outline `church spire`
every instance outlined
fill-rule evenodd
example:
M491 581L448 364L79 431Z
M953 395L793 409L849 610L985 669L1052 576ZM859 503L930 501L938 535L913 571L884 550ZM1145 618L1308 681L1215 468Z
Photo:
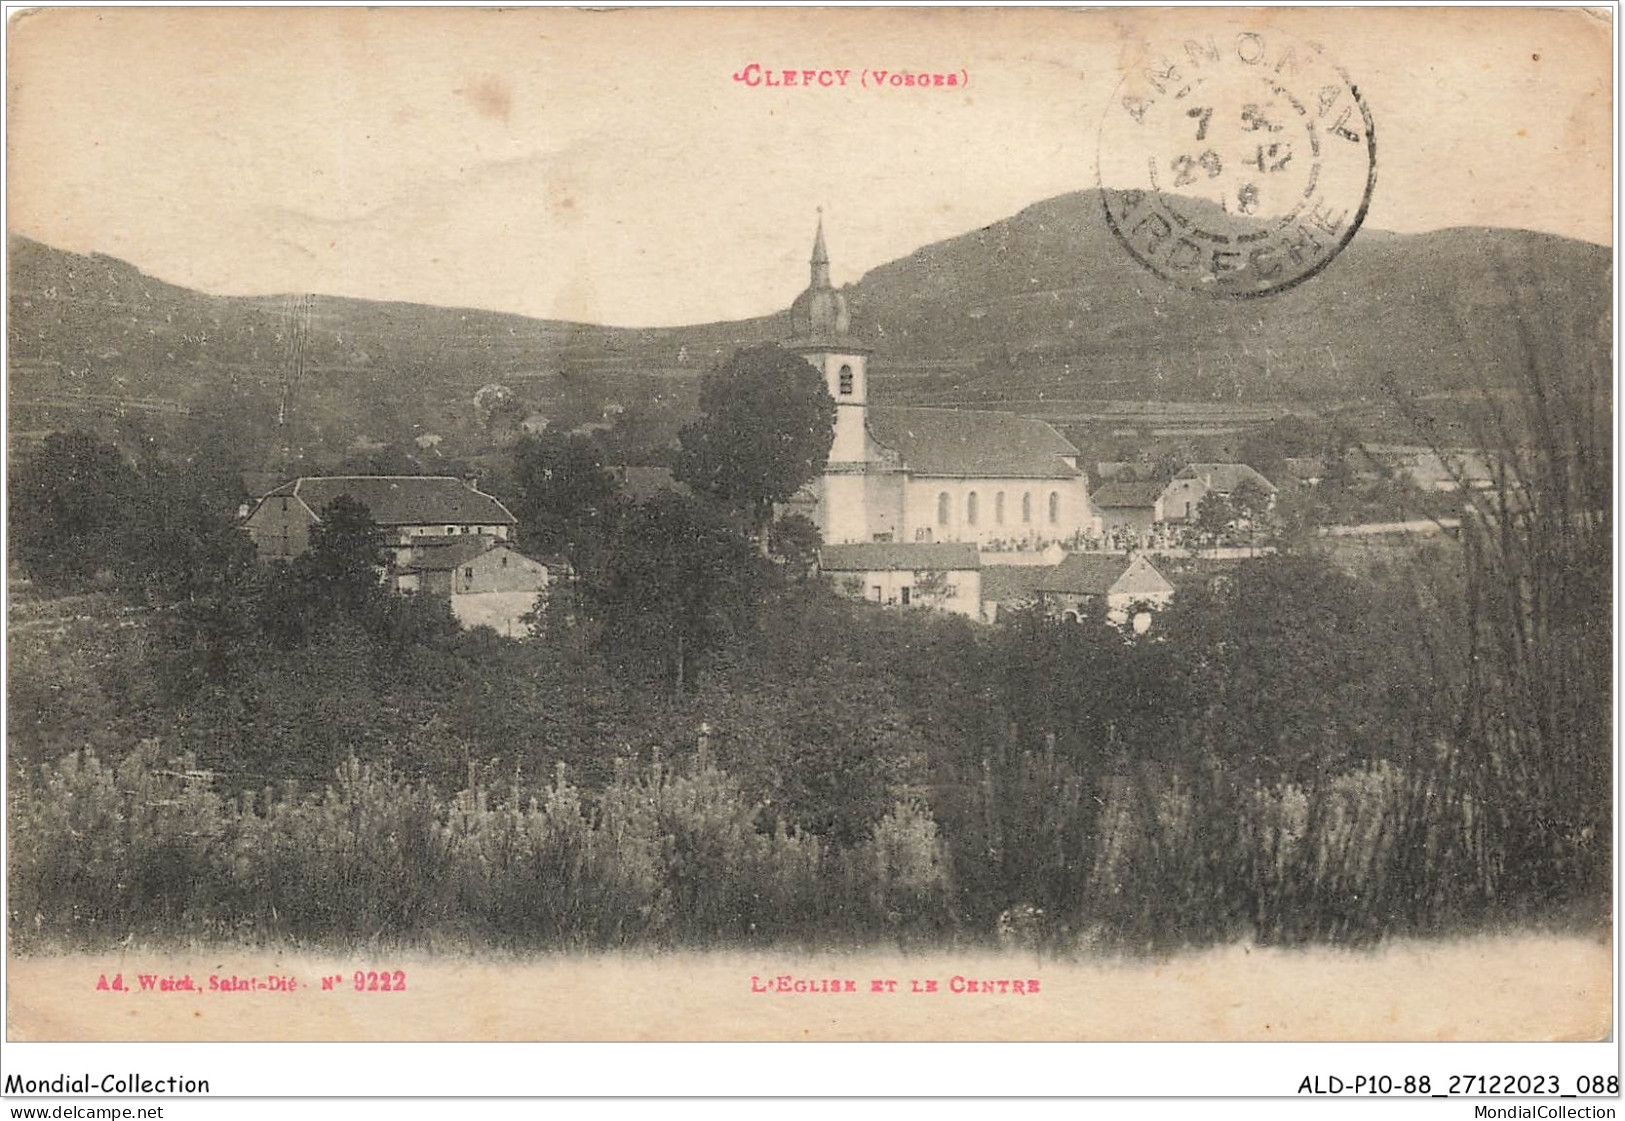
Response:
M829 259L825 243L822 221L822 207L818 207L817 230L811 260L811 283L814 288L827 288L831 286L829 267Z
M838 343L844 350L850 350L853 344L849 337L850 322L845 296L831 284L829 260L823 229L821 206L811 260L811 282L790 307L791 341L793 345Z

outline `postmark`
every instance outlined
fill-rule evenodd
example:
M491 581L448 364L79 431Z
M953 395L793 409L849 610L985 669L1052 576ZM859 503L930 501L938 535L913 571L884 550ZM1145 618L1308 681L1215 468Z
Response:
M1099 179L1107 223L1133 258L1164 280L1200 293L1232 298L1262 297L1300 284L1323 270L1352 239L1365 218L1376 181L1376 138L1371 114L1357 87L1320 47L1277 31L1240 29L1206 34L1152 48L1125 76L1106 109L1099 136Z

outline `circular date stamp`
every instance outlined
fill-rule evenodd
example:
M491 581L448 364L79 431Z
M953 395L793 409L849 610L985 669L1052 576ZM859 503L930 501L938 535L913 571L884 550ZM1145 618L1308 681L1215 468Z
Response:
M1107 223L1130 254L1155 275L1196 292L1231 298L1261 297L1298 285L1325 268L1356 234L1368 210L1376 178L1376 140L1371 114L1358 89L1318 46L1276 31L1240 30L1192 37L1147 53L1122 80L1103 118L1099 142L1099 180Z

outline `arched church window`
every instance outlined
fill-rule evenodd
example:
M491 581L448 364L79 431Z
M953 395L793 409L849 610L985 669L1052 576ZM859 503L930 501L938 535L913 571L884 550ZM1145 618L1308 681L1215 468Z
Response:
M937 506L937 520L939 525L948 525L950 518L950 510L951 502L950 495L946 492L941 492L938 497Z
M853 395L855 390L855 378L851 365L843 365L839 372L839 395L844 396Z
M967 524L972 525L977 524L978 516L978 494L973 491L968 494L966 501L966 518Z
M1022 523L1030 523L1032 520L1032 497L1030 492L1025 492L1022 497Z
M1059 519L1059 494L1056 492L1051 492L1048 501L1048 519L1050 523L1056 523Z
M1004 523L1005 506L1005 493L1001 491L996 493L994 501L994 513L995 523L1001 525Z

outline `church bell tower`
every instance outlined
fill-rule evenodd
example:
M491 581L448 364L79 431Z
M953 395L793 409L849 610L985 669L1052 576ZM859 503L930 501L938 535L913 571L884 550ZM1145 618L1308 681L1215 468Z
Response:
M790 306L791 334L784 347L804 357L823 373L827 389L837 407L834 439L829 458L830 471L861 465L866 461L867 357L870 351L850 335L850 315L843 295L831 285L828 256L820 214L811 260L811 284Z
M885 519L887 526L877 529L872 515L875 447L867 432L867 357L871 351L851 336L849 311L844 297L832 284L820 213L811 260L811 279L808 288L795 300L790 309L791 334L784 348L803 357L823 374L827 391L837 406L834 434L828 461L818 484L817 524L825 543L865 542L889 531L891 519Z

